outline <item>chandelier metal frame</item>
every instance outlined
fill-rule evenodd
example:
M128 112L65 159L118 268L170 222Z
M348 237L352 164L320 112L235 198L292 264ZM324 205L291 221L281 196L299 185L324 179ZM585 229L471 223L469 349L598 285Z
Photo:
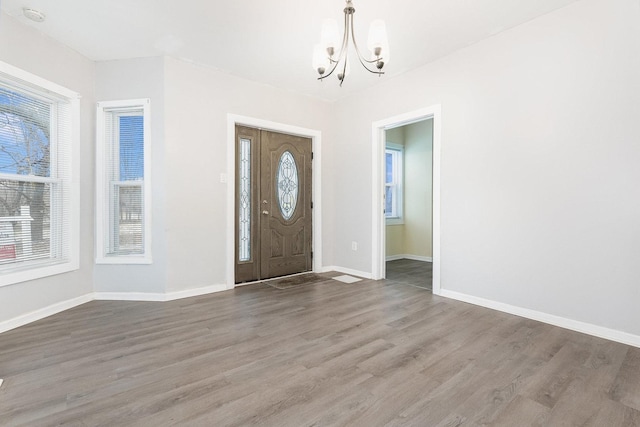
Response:
M341 87L348 72L348 63L349 41L351 39L358 59L362 66L368 71L379 76L386 74L382 70L385 64L385 59L383 55L383 44L386 44L386 29L384 29L384 43L380 43L372 48L373 59L367 59L361 52L356 40L354 31L353 18L355 11L352 0L346 0L346 6L344 9L344 32L340 49L337 55L334 46L324 46L327 56L325 64L316 66L316 58L314 58L314 67L319 74L318 80L324 80L338 70L337 75ZM385 23L382 23L383 28ZM388 45L386 49L388 52Z

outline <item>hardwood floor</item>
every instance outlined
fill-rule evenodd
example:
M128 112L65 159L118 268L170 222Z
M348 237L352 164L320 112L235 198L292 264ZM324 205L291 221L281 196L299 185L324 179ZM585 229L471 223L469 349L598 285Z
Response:
M511 426L543 425L640 426L640 349L619 344L510 315L434 296L428 291L389 280L345 284L330 280L281 290L260 283L221 293L164 303L95 301L0 335L0 376L6 380L0 389L0 424L4 426L120 426L124 425L151 426L179 425L200 426L262 425L267 426L469 426L488 425Z
M386 278L393 281L398 284L404 284L432 290L432 262L419 261L407 259L398 259L400 260L388 261L386 263Z

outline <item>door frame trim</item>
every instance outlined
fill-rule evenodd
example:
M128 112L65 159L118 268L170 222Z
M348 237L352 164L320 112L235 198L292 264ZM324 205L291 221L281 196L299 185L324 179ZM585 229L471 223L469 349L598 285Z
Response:
M441 104L431 106L373 122L372 127L373 154L372 159L372 216L372 275L374 280L384 279L386 274L385 261L385 247L386 243L384 209L384 172L385 130L402 126L428 119L433 119L433 175L432 180L433 192L432 219L433 281L432 285L433 293L437 295L441 295L440 262L440 200L441 152Z
M236 162L235 137L235 125L245 126L310 138L312 142L313 159L312 164L312 198L313 202L312 217L312 247L313 252L312 271L316 273L320 272L322 268L322 229L321 178L321 131L250 117L228 113L227 118L227 172L226 176L227 182L227 227L226 240L227 246L226 277L227 289L233 289L235 285L235 246L236 242L235 229L235 194L236 190L235 175Z

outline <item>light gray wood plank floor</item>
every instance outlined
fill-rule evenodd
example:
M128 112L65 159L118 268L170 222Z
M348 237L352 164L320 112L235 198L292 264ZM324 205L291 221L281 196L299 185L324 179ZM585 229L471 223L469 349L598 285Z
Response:
M0 335L0 377L6 379L0 390L0 426L160 426L177 425L200 426L476 426L485 425L508 426L640 426L640 349L589 336L510 315L434 296L428 291L393 280L347 284L329 280L282 290L260 283L225 292L164 303L95 301Z
M432 262L406 259L398 259L400 260L386 261L386 278L400 284L405 284L432 290Z

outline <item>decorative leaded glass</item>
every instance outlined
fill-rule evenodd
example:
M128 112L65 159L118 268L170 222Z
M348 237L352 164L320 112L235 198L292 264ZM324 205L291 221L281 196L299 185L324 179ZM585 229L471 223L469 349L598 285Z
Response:
M249 261L251 257L251 196L251 141L248 139L240 139L239 156L239 225L238 230L239 234L238 238L239 250L239 261Z
M298 174L296 164L293 156L289 151L285 151L281 156L276 176L277 192L277 196L281 213L285 220L289 220L292 216L296 207L298 196Z

